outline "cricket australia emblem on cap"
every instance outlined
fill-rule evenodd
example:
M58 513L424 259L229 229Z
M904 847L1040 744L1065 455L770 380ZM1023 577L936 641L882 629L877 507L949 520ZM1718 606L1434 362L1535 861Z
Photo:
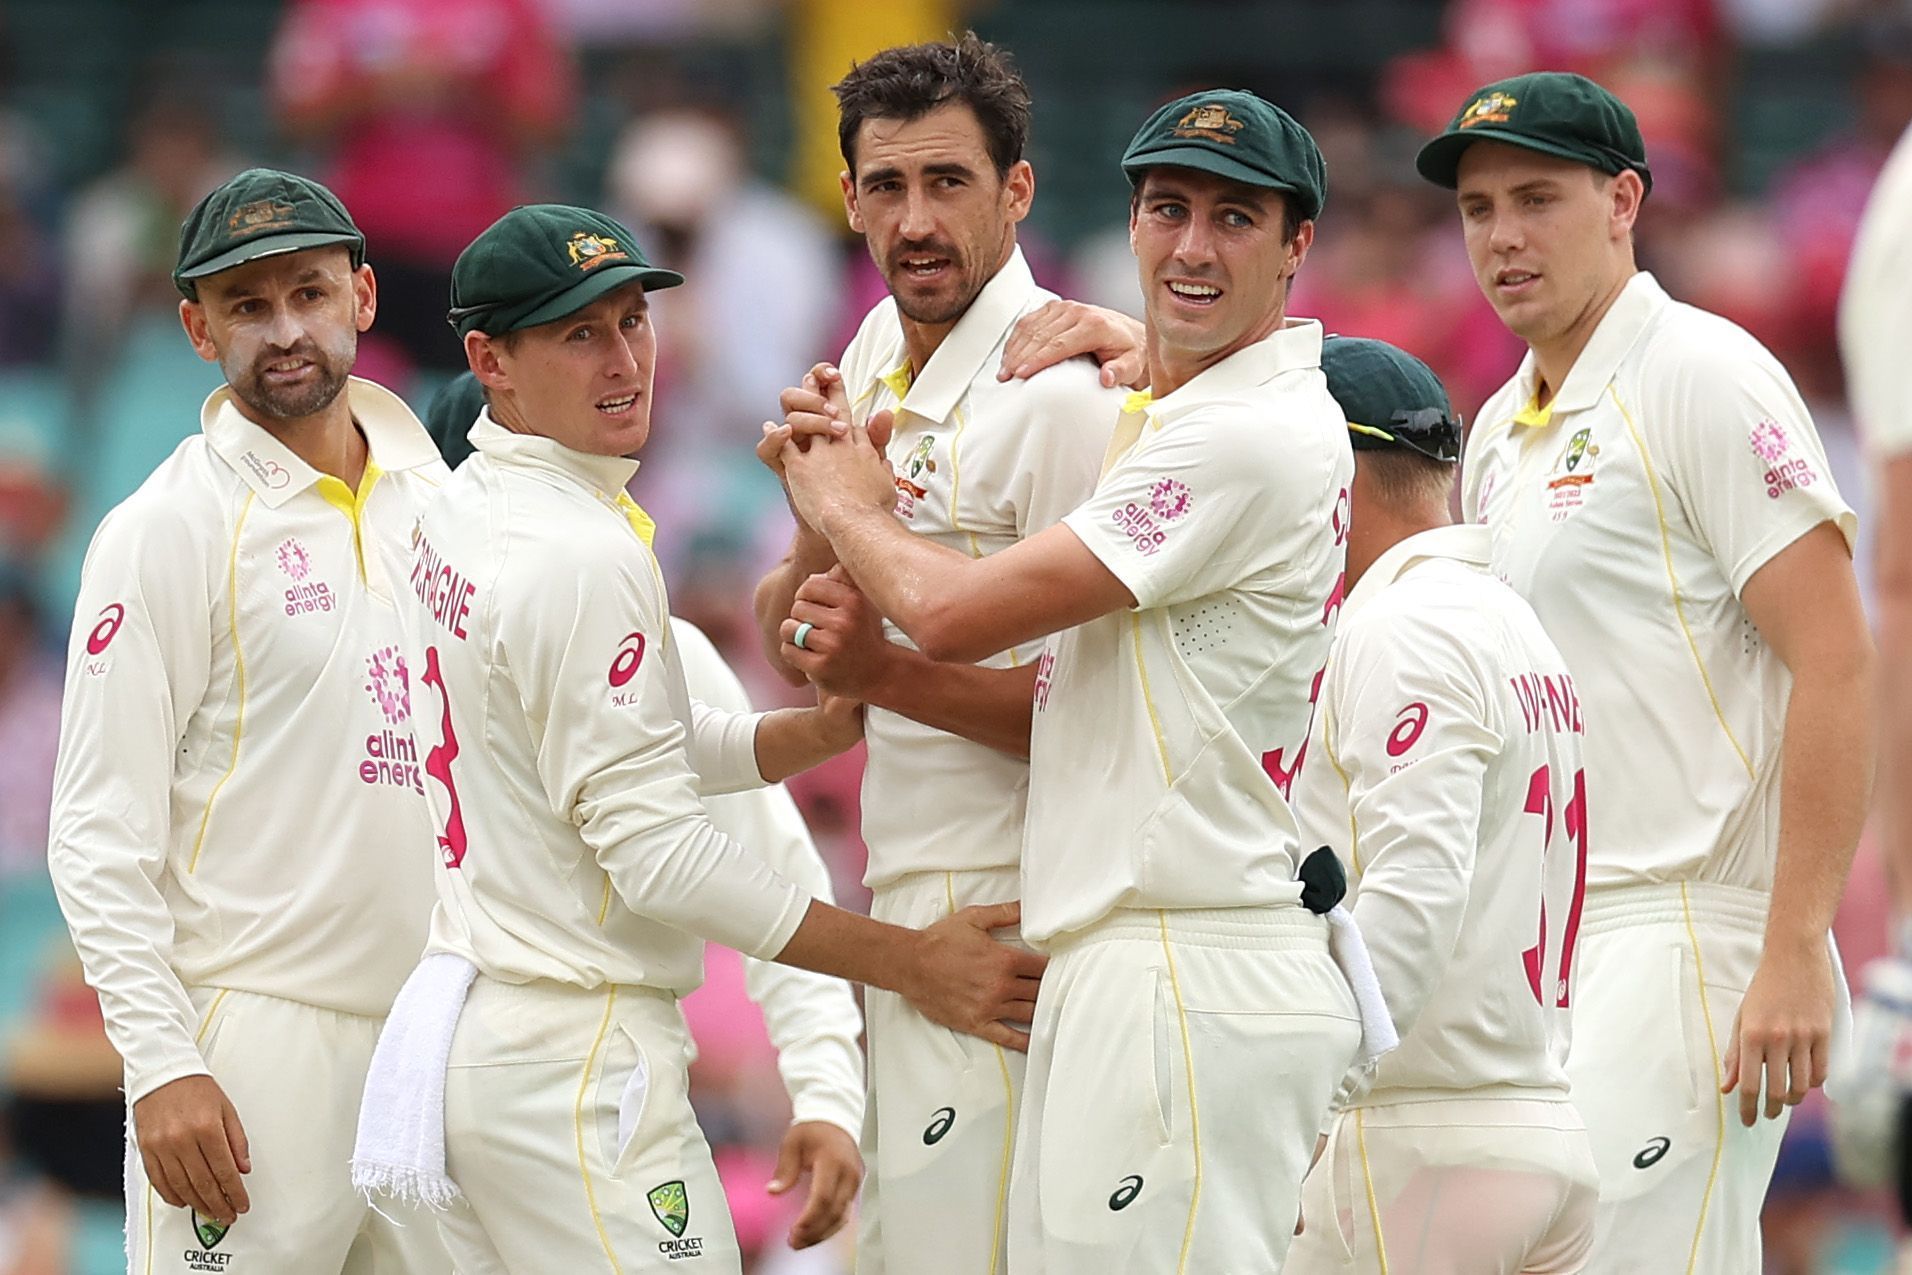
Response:
M234 211L227 220L227 230L231 235L248 236L288 226L295 218L295 209L289 202L272 199L261 199L243 205Z
M616 260L628 260L628 255L614 237L581 231L572 236L566 246L571 264L587 271L608 262Z
M1229 145L1236 143L1234 135L1246 127L1243 121L1229 113L1225 106L1218 103L1204 103L1192 108L1179 119L1171 135L1180 138L1199 138Z
M1496 91L1474 101L1464 112L1458 124L1458 128L1465 129L1482 124L1505 122L1509 121L1511 109L1518 104L1518 99L1504 93Z

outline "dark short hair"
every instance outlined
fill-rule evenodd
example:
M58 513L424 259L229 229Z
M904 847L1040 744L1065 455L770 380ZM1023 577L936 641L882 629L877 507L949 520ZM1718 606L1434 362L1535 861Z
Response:
M861 125L868 118L916 120L949 101L966 104L978 120L999 178L1022 158L1031 123L1031 98L1010 54L967 30L953 42L935 42L889 48L857 64L832 88L839 102L839 145L846 163L854 175L856 139Z
M1282 244L1291 243L1297 235L1304 219L1301 215L1298 203L1294 197L1284 191L1269 191L1280 200L1282 208ZM1139 210L1143 190L1147 183L1149 172L1145 171L1140 180L1136 182L1131 191L1131 216Z
M1449 505L1458 466L1404 448L1361 449L1355 452L1357 469L1367 472L1375 496L1391 509L1410 509L1430 503Z

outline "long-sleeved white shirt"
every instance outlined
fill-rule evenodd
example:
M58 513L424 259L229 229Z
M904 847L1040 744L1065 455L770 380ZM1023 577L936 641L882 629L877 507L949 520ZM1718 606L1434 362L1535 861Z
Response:
M754 757L755 716L693 713L669 626L665 586L622 493L637 462L579 453L541 436L512 434L483 414L470 435L478 451L454 475L422 517L401 618L421 695L419 744L441 867L428 951L458 953L501 982L549 979L589 988L612 982L687 992L702 980L702 938L766 959L782 950L802 920L809 898L712 826L697 794L761 784Z
M394 394L355 378L346 393L370 454L358 491L312 469L236 407L227 388L212 394L202 409L203 434L187 440L97 530L85 560L70 647L49 851L50 868L89 981L99 992L109 1037L124 1058L130 1102L177 1078L206 1072L188 986L243 990L361 1015L383 1015L422 949L432 887L429 842L395 605L414 519L446 472L425 430Z
M745 958L745 992L761 1008L796 1122L827 1121L860 1138L865 1107L864 1061L858 1042L864 1022L849 985L840 979L767 961ZM754 852L811 896L834 903L829 873L789 792L780 785L705 799L712 825ZM743 685L707 637L689 622L672 616L671 626L692 700L729 713L748 714L752 707Z
M1528 605L1487 571L1490 540L1481 526L1423 531L1382 554L1348 594L1329 659L1304 767L1295 787L1296 811L1309 844L1330 844L1350 868L1350 902L1402 1045L1344 1091L1344 1099L1378 1103L1440 1094L1564 1096L1572 956L1585 881L1587 810L1581 763L1582 714L1565 662Z

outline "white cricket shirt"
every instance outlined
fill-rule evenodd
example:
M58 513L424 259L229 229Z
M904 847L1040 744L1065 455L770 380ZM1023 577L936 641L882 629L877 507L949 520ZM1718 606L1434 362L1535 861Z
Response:
M1320 371L1321 327L1313 320L1290 320L1283 329L1227 358L1158 401L1136 394L1110 449L1114 459L1089 500L1062 520L1132 592L1137 605L1051 637L1038 678L1023 868L1022 933L1035 944L1094 923L1115 907L1186 908L1298 903L1302 844L1286 797L1301 758L1341 592L1352 459L1345 423Z
M897 413L888 455L896 474L898 514L911 531L976 558L995 552L1050 526L1089 496L1125 392L1101 387L1096 367L1086 359L1069 360L1025 380L997 381L1002 350L1017 319L1056 297L1036 285L1018 248L977 297L913 381L894 299L885 299L869 313L839 365L858 423L885 409ZM909 873L1011 867L1019 861L1029 766L1019 758L873 707L866 713L867 759L862 792L862 835L869 849L866 884L880 886ZM990 667L1023 666L1039 658L1043 644L1037 639L981 662ZM888 639L907 645L909 639L886 621Z
M356 377L345 392L370 454L357 492L311 468L237 408L223 387L201 409L203 433L188 440L98 527L85 559L70 646L48 862L89 981L98 989L109 1036L125 1060L129 1102L178 1077L206 1072L187 987L231 988L358 1015L384 1015L422 948L431 895L429 843L396 606L414 520L446 472L425 430L396 395Z
M786 965L745 958L746 993L761 1007L769 1037L778 1051L778 1068L791 1101L793 1122L827 1121L860 1138L866 1099L863 1053L858 1043L864 1023L851 988L843 980ZM759 855L776 870L816 899L835 902L829 874L795 803L783 784L705 799L709 817L718 830ZM690 622L671 616L670 626L682 663L688 691L694 700L722 711L743 714L753 711L745 688L707 636Z
M1738 597L1747 580L1772 557L1823 521L1834 520L1851 543L1857 522L1837 491L1809 414L1783 367L1746 332L1723 318L1670 299L1649 274L1639 273L1624 287L1546 410L1535 408L1536 372L1532 355L1483 408L1467 445L1462 494L1465 517L1489 525L1494 571L1531 604L1573 670L1586 710L1585 764L1595 813L1589 879L1591 887L1693 880L1769 891L1777 849L1781 731L1792 679L1752 625Z
M1565 1096L1572 948L1579 928L1588 818L1581 765L1582 712L1564 661L1527 603L1488 572L1489 543L1485 528L1457 525L1414 534L1382 554L1349 593L1335 637L1310 742L1310 761L1296 782L1295 807L1308 843L1331 845L1350 871L1350 903L1402 1044L1380 1060L1363 1103L1489 1091L1527 1097Z
M777 955L801 922L809 898L712 827L697 794L761 784L754 758L755 715L717 715L701 729L686 692L662 578L632 519L637 509L623 493L636 461L577 453L545 437L510 433L484 413L470 433L476 449L424 512L401 612L420 705L419 745L440 864L428 951L462 955L490 978L515 984L543 978L590 989L610 982L688 992L701 981L703 938L761 958Z
M1869 450L1881 458L1912 450L1912 131L1910 127L1899 141L1869 196L1849 265L1839 312L1839 338L1846 371L1848 397Z

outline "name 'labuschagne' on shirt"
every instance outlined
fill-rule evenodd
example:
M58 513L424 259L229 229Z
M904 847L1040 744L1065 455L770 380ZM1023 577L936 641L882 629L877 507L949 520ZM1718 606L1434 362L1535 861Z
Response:
M1527 732L1531 734L1545 725L1557 733L1585 734L1580 702L1571 676L1565 673L1527 672L1508 679L1519 700Z
M470 614L476 586L443 559L429 539L420 536L410 580L414 594L427 609L433 620L459 640L468 639L465 623Z

